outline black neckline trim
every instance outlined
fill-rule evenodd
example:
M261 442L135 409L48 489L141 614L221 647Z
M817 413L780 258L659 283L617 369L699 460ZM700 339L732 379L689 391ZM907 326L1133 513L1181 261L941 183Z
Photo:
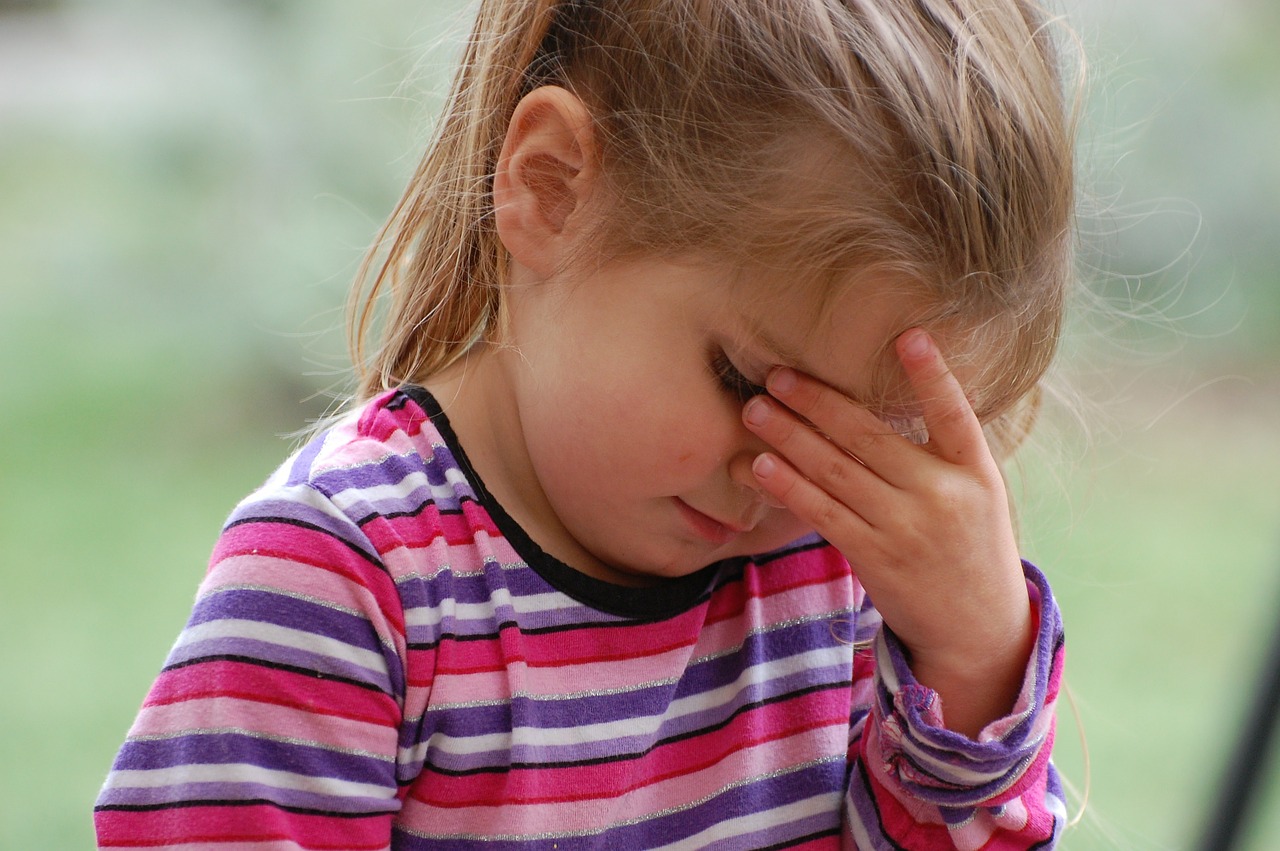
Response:
M480 501L498 528L514 549L536 573L557 590L598 611L635 620L650 621L664 620L692 609L708 592L717 575L727 566L739 567L748 560L742 557L716 562L689 575L665 581L653 587L633 587L608 582L585 574L544 551L506 511L488 489L467 455L459 438L438 402L427 389L415 385L406 385L399 390L419 406L442 436Z

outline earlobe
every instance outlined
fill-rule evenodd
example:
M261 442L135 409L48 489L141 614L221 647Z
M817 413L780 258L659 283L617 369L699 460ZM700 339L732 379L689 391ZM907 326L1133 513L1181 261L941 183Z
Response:
M540 87L523 98L514 111L494 175L493 195L497 233L514 260L540 274L548 274L561 263L581 228L581 214L595 179L596 161L593 125L589 111L578 97L561 87Z

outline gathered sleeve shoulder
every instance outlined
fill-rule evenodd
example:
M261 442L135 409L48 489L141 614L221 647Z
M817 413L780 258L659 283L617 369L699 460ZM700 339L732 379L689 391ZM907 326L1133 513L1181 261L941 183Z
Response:
M870 601L862 598L858 632L880 627L855 658L855 701L861 697L851 738L851 773L846 813L846 845L866 851L884 848L937 849L1046 849L1054 847L1064 826L1066 813L1061 785L1050 760L1055 728L1055 705L1061 681L1064 647L1061 619L1044 575L1024 561L1029 598L1039 626L1017 701L1009 714L990 723L973 739L946 729L939 695L914 679L905 649L889 629L881 627Z

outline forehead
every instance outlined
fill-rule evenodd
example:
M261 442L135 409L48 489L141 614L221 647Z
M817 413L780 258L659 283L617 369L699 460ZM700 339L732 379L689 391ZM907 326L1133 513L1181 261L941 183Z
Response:
M733 311L741 325L739 344L774 363L794 367L836 388L865 405L883 404L900 398L903 382L893 351L894 339L923 318L922 300L904 282L891 276L868 273L835 285L792 279L780 274L770 282L755 274L736 282Z

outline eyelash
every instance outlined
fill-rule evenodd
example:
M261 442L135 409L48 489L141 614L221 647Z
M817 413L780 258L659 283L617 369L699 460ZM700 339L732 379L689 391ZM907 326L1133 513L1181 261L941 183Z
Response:
M718 382L723 389L742 403L757 395L767 395L767 388L749 381L733 364L723 351L717 351L712 358L711 364L712 370Z

